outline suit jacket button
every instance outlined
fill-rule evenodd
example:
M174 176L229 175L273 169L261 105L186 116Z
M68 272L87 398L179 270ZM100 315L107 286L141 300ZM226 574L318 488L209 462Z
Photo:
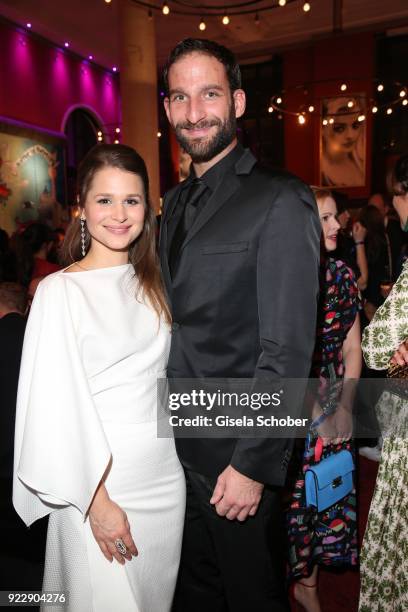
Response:
M172 331L175 331L179 329L180 325L179 323L175 322L173 322L172 325Z

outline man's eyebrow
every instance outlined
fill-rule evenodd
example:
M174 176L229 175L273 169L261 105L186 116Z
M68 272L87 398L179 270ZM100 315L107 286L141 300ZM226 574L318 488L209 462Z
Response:
M217 84L207 84L199 91L204 92L209 90L213 90L224 91L224 89L221 85ZM188 95L183 89L179 88L169 89L169 96L173 95L178 94Z

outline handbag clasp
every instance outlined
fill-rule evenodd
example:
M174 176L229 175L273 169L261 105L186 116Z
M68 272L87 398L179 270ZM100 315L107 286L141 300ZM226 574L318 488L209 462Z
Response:
M333 480L332 483L332 488L334 489L338 487L342 484L343 481L341 476L339 476Z

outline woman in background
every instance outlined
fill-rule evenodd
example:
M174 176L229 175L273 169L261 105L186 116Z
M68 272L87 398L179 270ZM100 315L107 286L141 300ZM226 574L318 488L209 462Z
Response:
M38 287L31 310L24 343L17 405L14 490L14 507L27 525L50 513L43 591L69 593L69 600L44 609L78 612L170 612L178 569L185 506L185 482L172 437L157 438L157 379L165 377L170 340L169 315L163 292L155 247L155 217L149 201L148 177L143 160L132 148L122 145L99 145L91 150L78 169L78 200L81 216L73 222L66 239L67 268L44 279Z
M340 226L336 218L336 204L328 190L314 189L322 226L321 288L317 322L317 338L310 377L319 379L319 404L314 406L312 416L315 423L301 451L301 464L293 490L287 517L289 536L289 569L294 598L309 612L321 612L317 589L319 565L337 567L357 564L356 500L354 491L334 505L319 513L315 509L306 507L304 473L309 466L317 463L324 458L343 449L352 450L351 431L352 391L361 369L360 331L358 310L359 306L359 296L356 281L352 271L341 261L334 259L329 255L337 248L337 236ZM338 387L335 382L342 381L339 392L333 393Z
M408 608L408 393L404 397L395 393L384 392L378 404L383 414L378 415L383 424L383 443L382 454L361 553L361 587L359 612L405 612ZM404 263L402 272L383 305L379 307L363 335L362 350L368 367L378 370L387 370L391 363L408 365L408 353L406 345L408 338L408 262ZM392 180L393 204L399 216L402 229L408 231L408 154L398 159ZM405 386L408 391L408 381L404 381Z

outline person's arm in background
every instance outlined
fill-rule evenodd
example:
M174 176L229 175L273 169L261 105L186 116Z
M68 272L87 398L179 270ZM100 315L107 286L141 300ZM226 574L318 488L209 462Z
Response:
M360 291L363 291L367 286L369 272L368 268L368 264L365 247L365 243L364 243L367 231L365 227L361 223L357 221L353 226L352 231L354 241L356 249L356 261L360 272L360 276L357 280L357 285Z

